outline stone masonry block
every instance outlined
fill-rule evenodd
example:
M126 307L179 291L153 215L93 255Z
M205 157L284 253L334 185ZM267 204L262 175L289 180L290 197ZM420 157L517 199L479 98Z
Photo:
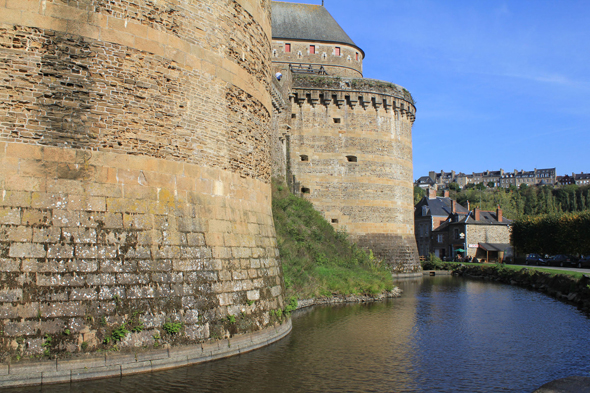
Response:
M52 216L51 212L47 211L40 210L34 209L23 209L22 214L22 224L30 226L37 225L45 225L52 221Z
M117 246L110 246L98 245L97 248L97 258L100 259L112 259L117 258L118 254L119 247Z
M142 274L122 273L118 273L117 276L117 284L121 285L136 284L145 284L149 283L150 279L148 274Z
M137 260L131 260L109 259L105 259L100 261L100 266L99 270L104 273L121 272L137 272Z
M203 261L201 260L190 259L186 260L182 260L176 259L177 260L173 260L173 268L175 271L179 271L183 272L201 270L203 269Z
M54 193L36 192L31 193L31 207L35 209L67 209L67 194Z
M60 240L61 232L60 228L52 227L47 228L33 228L33 243L56 243Z
M47 318L70 317L81 316L85 316L86 310L82 303L75 301L70 302L58 302L42 303L40 307L42 317Z
M0 258L0 268L2 272L17 272L21 271L21 261L20 259Z
M168 272L172 270L172 260L139 260L137 265L139 271L160 272Z
M116 295L120 298L125 298L126 296L125 288L121 286L102 286L100 289L98 297L102 300L109 300L115 298Z
M251 301L255 301L260 299L260 294L259 290L251 290L247 292L247 299Z
M96 288L89 287L91 288L75 288L71 289L70 294L70 300L74 301L95 300L98 298L98 293Z
M275 286L271 288L271 294L273 297L277 297L281 295L282 291L282 290L281 286Z
M85 277L81 276L69 274L37 274L37 286L55 286L59 287L70 286L84 286L85 282Z
M19 242L26 243L32 241L32 228L25 226L18 226L16 227L10 227L6 228L6 232L7 240L11 242Z
M81 258L97 258L98 253L97 246L77 245L75 247L75 253L76 257Z
M39 322L35 320L30 321L18 322L8 322L4 324L4 334L9 337L28 336L35 335L39 326Z
M69 258L73 258L74 254L74 247L71 245L52 244L47 246L47 258L57 258L62 259Z
M52 222L54 226L59 227L76 227L80 225L80 216L79 212L75 211L62 210L58 209L53 209L53 217Z
M87 284L91 286L99 286L99 285L103 286L114 285L116 282L116 276L113 274L101 273L103 274L91 274L87 275L86 280Z
M223 247L213 247L211 250L213 258L228 259L232 257L232 255L231 248Z
M12 289L0 289L0 302L16 302L22 300L23 296L23 292L22 288L16 288Z
M187 237L187 241L189 246L204 246L205 244L205 238L203 234L201 233L189 233L185 236Z
M69 260L66 264L67 270L71 272L82 273L90 273L97 272L99 267L98 261L93 259L75 259Z
M97 231L93 228L62 228L62 238L67 242L81 243L90 244L95 244L97 241Z
M151 258L151 249L148 247L141 246L137 246L133 248L129 248L125 256L128 259L147 259Z
M0 224L5 225L21 225L21 210L17 208L0 208Z
M132 286L127 289L127 299L149 298L154 298L154 288L145 286Z
M152 215L144 214L123 214L123 223L125 228L139 229L143 230L152 229L153 227Z
M31 206L31 192L25 191L6 191L2 198L0 198L0 206L13 207L21 207L25 208Z
M13 258L43 258L46 256L46 252L42 244L28 243L13 243L10 247L9 256Z

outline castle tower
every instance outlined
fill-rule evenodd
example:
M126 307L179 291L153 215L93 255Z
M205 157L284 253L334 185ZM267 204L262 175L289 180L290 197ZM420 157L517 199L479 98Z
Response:
M271 3L267 0L164 0L152 1L96 0L74 1L27 0L0 2L0 262L2 273L0 280L0 347L3 355L38 355L46 349L52 354L109 348L104 340L116 326L142 326L118 346L152 347L165 322L183 322L182 334L169 338L175 343L192 343L262 329L275 323L269 311L283 307L283 287L271 210L269 128L272 109L270 89ZM234 315L237 322L229 323L227 315Z
M273 2L273 66L287 75L285 82L290 84L291 112L287 118L289 124L287 156L290 180L294 179L294 185L336 228L346 230L359 245L372 249L375 254L390 263L395 273L412 273L420 270L414 233L413 206L412 126L415 118L416 109L410 93L400 86L388 82L362 78L362 62L365 54L348 36L323 6L277 2Z

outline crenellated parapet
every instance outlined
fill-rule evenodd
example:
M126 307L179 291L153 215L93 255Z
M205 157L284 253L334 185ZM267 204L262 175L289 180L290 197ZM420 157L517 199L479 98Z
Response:
M411 94L405 89L398 85L388 82L373 79L355 78L346 78L326 76L294 75L291 95L293 102L301 105L306 102L313 106L320 105L328 106L334 105L341 109L345 104L354 109L357 105L366 110L371 109L378 111L382 109L387 113L392 112L400 119L408 119L412 124L415 120L416 108Z

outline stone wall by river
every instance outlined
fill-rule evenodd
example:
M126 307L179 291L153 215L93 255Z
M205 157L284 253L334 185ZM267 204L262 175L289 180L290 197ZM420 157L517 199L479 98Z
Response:
M515 270L494 266L470 266L460 265L452 271L454 275L491 280L507 284L514 285L541 292L558 299L576 305L585 312L590 313L590 275L585 275L580 279L564 275L553 275L532 269L524 268L520 270Z

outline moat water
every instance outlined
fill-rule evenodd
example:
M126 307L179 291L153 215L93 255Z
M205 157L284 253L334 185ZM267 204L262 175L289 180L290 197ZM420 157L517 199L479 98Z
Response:
M432 277L398 282L404 292L403 296L383 303L316 308L300 311L293 317L293 331L287 338L266 348L235 357L204 364L169 371L66 385L59 385L22 389L12 391L71 392L377 392L531 392L546 382L571 375L590 376L590 318L573 307L541 294L510 286L450 277Z

